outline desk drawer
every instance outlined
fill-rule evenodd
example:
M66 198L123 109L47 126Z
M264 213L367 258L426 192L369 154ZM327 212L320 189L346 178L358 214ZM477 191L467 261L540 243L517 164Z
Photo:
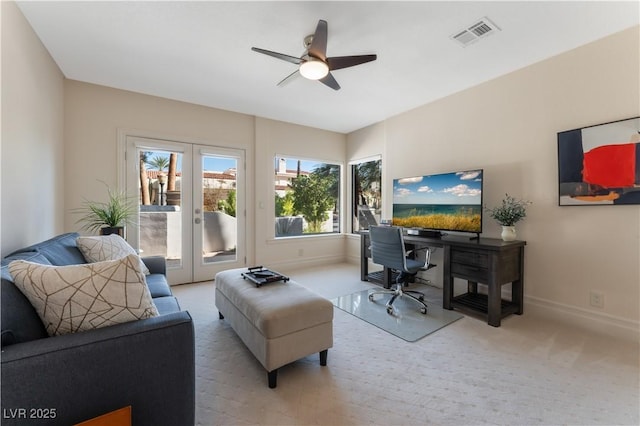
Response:
M452 264L456 264L467 265L480 268L485 268L485 269L489 267L489 256L485 251L484 253L475 251L468 250L452 249L451 252L451 260Z
M488 283L488 276L489 278L488 268L483 268L475 266L461 264L455 263L451 263L451 274L460 278L463 278L473 282Z
M489 258L488 254L470 250L451 249L451 271L452 275L467 279L473 281L486 283L489 275Z

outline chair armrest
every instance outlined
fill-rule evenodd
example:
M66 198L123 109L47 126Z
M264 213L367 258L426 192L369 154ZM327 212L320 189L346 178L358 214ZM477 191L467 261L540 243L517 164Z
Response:
M429 269L435 266L430 263L431 254L432 252L432 248L428 246L425 246L421 247L415 248L406 252L406 255L409 257L414 256L416 252L420 251L425 250L425 264L424 268Z
M149 270L151 274L159 274L166 275L166 261L164 257L160 256L148 256L146 257L142 257L142 260L145 264Z
M32 408L35 413L54 413L55 419L46 421L29 419L29 424L74 424L128 405L132 405L132 424L141 425L176 424L193 425L195 408L195 363L193 322L188 312L182 311L156 317L73 334L40 339L3 348L1 366L2 392L2 411L26 409L27 416ZM3 418L3 425L24 424L24 418Z
M428 246L422 246L424 247L415 248L408 251L405 253L408 255L419 251L426 250L429 252L431 252L432 248Z

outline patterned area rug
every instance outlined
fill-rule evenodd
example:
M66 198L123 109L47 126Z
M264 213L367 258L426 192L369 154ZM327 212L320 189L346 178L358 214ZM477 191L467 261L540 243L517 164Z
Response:
M444 310L435 304L427 302L428 310L426 315L420 313L420 305L406 297L398 299L393 303L397 311L392 315L388 314L386 310L386 303L392 295L376 295L373 301L368 300L368 294L374 290L365 290L332 299L334 306L402 339L410 342L414 342L458 320L464 316L452 311Z

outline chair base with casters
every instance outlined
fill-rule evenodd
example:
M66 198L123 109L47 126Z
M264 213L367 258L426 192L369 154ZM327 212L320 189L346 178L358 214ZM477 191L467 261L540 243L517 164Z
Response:
M391 315L394 314L395 310L393 303L398 299L406 296L407 299L413 300L421 305L420 310L422 314L427 314L427 306L424 302L424 295L422 292L411 290L402 290L406 280L402 279L404 274L401 273L396 283L394 288L390 289L378 290L371 292L368 297L370 301L373 301L375 295L384 294L382 295L388 294L392 296L387 303L386 306L387 313Z

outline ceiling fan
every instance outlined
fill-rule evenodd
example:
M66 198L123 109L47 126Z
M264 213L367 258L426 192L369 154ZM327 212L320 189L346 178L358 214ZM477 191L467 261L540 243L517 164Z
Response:
M300 66L299 68L279 82L278 87L299 75L311 80L318 80L327 86L335 90L339 90L340 86L330 72L333 71L357 65L376 60L378 55L374 54L350 56L330 57L326 57L328 30L327 22L323 20L319 20L315 33L304 38L304 46L306 50L300 58L255 47L251 47L253 51L271 56Z

